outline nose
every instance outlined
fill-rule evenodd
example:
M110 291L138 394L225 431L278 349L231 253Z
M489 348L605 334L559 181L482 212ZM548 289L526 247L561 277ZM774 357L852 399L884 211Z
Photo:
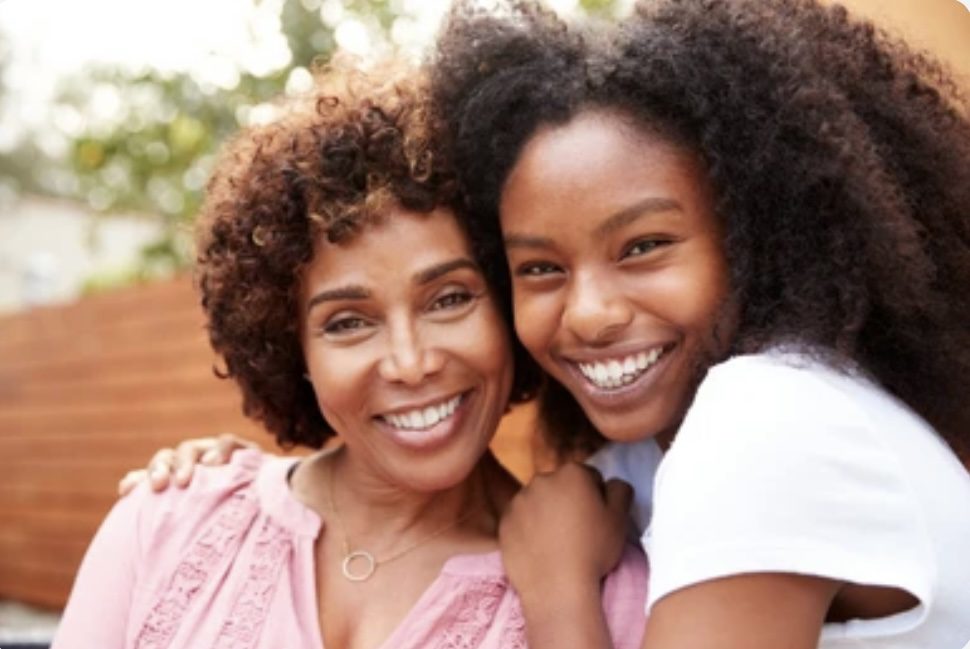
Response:
M419 385L430 376L440 371L444 363L444 354L435 345L427 343L412 321L389 322L388 347L379 364L379 373L384 380L409 385Z
M568 295L562 318L565 327L581 340L589 344L607 344L615 340L631 322L633 318L633 311L627 299L610 278L587 272L575 274Z

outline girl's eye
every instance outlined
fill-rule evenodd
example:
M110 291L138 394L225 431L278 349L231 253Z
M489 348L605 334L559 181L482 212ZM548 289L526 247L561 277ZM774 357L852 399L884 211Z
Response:
M517 276L528 278L532 278L543 277L560 271L559 267L552 263L548 262L529 262L518 267L516 271Z
M641 239L631 244L624 252L621 256L622 259L641 256L649 253L667 243L663 240L651 239Z
M445 310L460 307L470 302L474 297L470 292L464 291L452 291L440 296L433 301L430 306L430 310L434 311Z
M368 325L368 321L363 318L356 316L348 316L332 320L326 323L322 329L325 334L332 335L344 335L358 332Z

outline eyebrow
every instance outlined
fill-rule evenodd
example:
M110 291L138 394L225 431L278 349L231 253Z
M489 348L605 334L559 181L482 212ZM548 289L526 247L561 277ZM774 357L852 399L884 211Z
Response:
M683 211L680 203L672 199L656 197L650 197L639 201L613 214L595 228L594 234L597 238L601 238L645 216L662 212L677 211ZM504 238L505 247L544 248L553 248L552 238L512 232Z
M683 211L680 203L673 199L657 197L649 197L615 213L595 228L594 235L601 238L645 216L670 211Z
M479 266L467 258L457 258L452 260L440 263L419 271L412 276L412 282L417 285L425 285L456 270L463 269L469 269L479 272ZM372 296L372 292L363 286L357 285L348 285L322 291L314 295L307 303L306 312L310 312L314 306L327 301L358 300L366 300Z
M372 294L369 290L359 285L350 285L346 286L325 290L314 295L308 302L306 308L307 314L318 304L328 301L353 300L364 300L369 298Z
M479 273L479 266L470 259L461 257L432 266L416 273L412 279L415 284L422 285L429 283L456 270L463 269L469 269Z

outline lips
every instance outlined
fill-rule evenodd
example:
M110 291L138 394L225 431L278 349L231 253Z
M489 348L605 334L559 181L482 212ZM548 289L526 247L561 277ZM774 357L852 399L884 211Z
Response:
M423 407L379 415L379 418L392 427L404 430L422 430L430 428L453 415L459 406L463 396L459 394L446 400Z
M574 362L575 366L586 381L599 390L615 390L631 384L649 371L661 358L668 349L662 345L658 345L652 348L610 358L602 358L594 361Z
M466 392L430 404L399 409L379 415L375 418L394 441L400 445L415 451L429 451L447 443L461 429L463 414L467 409L465 405L470 393Z
M616 389L632 383L649 370L660 358L664 351L664 346L657 346L651 349L612 358L603 359L590 362L580 362L576 363L581 374L591 383L599 389Z

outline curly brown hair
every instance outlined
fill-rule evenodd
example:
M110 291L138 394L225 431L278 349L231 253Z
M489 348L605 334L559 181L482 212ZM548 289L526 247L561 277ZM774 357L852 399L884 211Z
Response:
M451 167L433 135L425 73L406 66L388 64L365 73L348 63L337 63L319 73L313 93L281 106L283 115L271 123L243 130L225 146L208 186L197 229L197 280L212 346L225 362L225 369L215 371L222 378L232 377L242 389L244 413L262 422L282 446L303 445L319 449L334 433L320 412L311 383L306 380L298 304L300 272L312 260L315 239L343 240L385 215L390 204L426 214L438 207L456 208L456 185ZM516 378L512 399L521 400L530 397L537 375L523 349L516 345Z
M836 6L823 6L813 0L657 0L641 3L634 17L605 35L579 32L531 2L508 2L505 13L485 12L461 0L448 17L436 54L433 90L437 110L448 126L448 138L472 219L471 234L494 255L502 255L497 211L501 189L524 144L543 124L563 124L587 109L619 110L642 128L702 155L716 196L716 213L725 221L732 302L740 308L731 353L750 352L780 343L798 343L844 369L860 366L929 421L959 451L970 445L970 126L970 107L942 66ZM590 443L589 426L567 426L560 416L552 442L563 452ZM544 413L568 412L574 422L578 408L553 384Z

